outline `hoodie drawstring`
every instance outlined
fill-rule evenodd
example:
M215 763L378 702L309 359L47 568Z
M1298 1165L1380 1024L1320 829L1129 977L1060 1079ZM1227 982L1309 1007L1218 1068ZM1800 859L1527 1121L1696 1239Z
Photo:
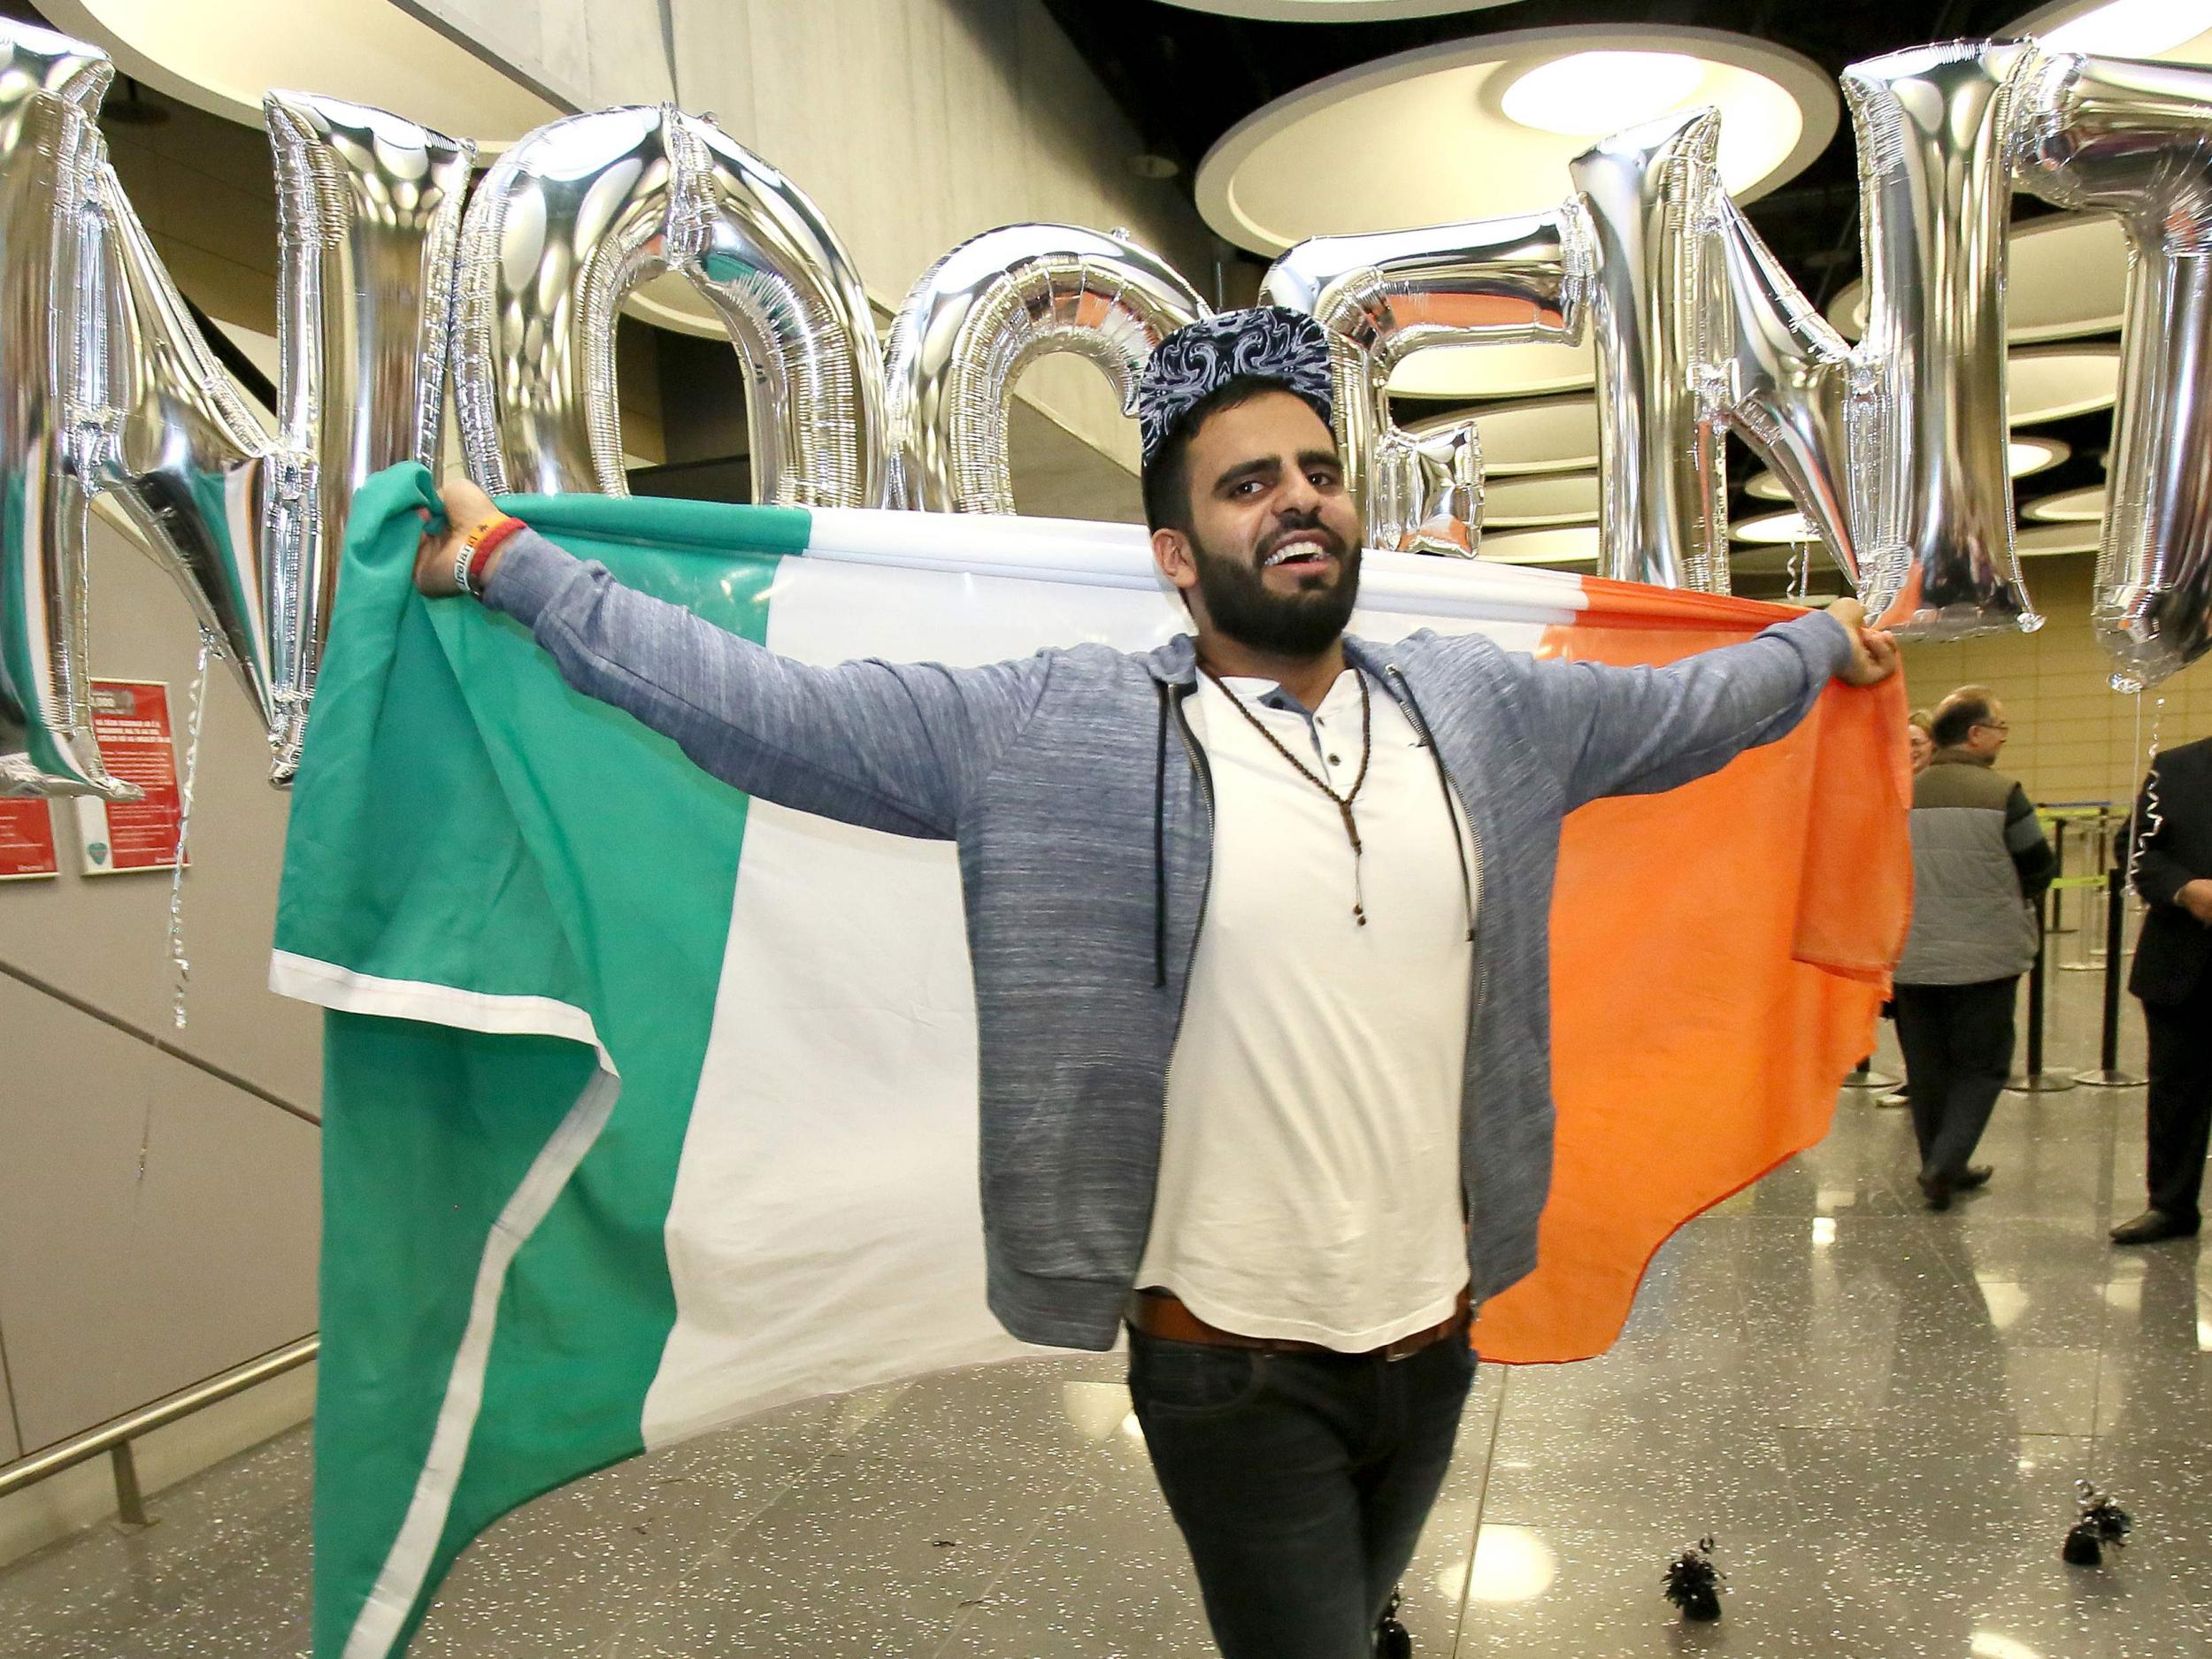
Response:
M1446 808L1463 886L1463 895L1468 920L1467 940L1471 944L1476 940L1475 894L1465 847L1460 834L1459 812L1455 804L1455 794L1439 748L1425 716L1402 672L1391 664L1385 673L1395 678L1404 695L1405 703L1412 717L1423 747L1428 749Z
M1170 689L1164 682L1155 681L1160 702L1156 746L1156 767L1153 839L1154 861L1156 988L1164 988L1167 983L1166 963L1166 877L1164 857L1164 782L1166 765Z

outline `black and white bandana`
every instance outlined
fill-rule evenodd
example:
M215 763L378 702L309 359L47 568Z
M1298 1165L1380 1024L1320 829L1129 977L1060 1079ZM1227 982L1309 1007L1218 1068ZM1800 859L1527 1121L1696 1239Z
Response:
M1181 328L1164 339L1145 364L1136 392L1143 463L1148 466L1185 413L1233 377L1248 376L1278 382L1311 405L1325 423L1333 425L1329 346L1322 326L1310 316L1279 307L1258 307L1221 312Z

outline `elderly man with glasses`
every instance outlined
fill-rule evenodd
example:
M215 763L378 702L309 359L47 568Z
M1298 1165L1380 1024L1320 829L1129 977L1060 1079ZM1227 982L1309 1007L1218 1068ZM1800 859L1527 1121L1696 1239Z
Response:
M1936 752L1915 780L1911 826L1916 887L1912 928L1895 976L1896 1020L1908 1075L1907 1091L1921 1160L1917 1182L1931 1210L1948 1210L1955 1194L1984 1187L1993 1171L1970 1162L2011 1071L2017 981L2035 958L2038 931L2034 907L2053 877L2055 861L2023 787L1994 766L2010 732L2002 706L1986 687L1965 686L1939 705L1931 727Z

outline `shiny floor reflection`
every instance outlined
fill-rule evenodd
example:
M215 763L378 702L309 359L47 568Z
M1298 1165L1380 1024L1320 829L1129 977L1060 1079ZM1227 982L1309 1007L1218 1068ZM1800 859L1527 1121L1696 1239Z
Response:
M1827 1141L1688 1228L1661 1253L1617 1349L1580 1366L1482 1373L1455 1468L1408 1578L1406 1620L1420 1655L1543 1654L1586 1659L1707 1652L1871 1659L2197 1659L2212 1640L2212 1296L2195 1241L2117 1252L2103 1230L2141 1208L2141 1093L2008 1094L1984 1146L1995 1181L1941 1216L1919 1205L1904 1114L1847 1092ZM466 1555L415 1646L421 1659L930 1655L1014 1659L1209 1655L1187 1565L1150 1477L1112 1356L1048 1359L924 1380L795 1409L603 1473L510 1517ZM34 1659L297 1655L305 1652L309 1440L302 1430L156 1498L161 1525L134 1537L104 1526L0 1571L0 1654ZM2138 1536L2098 1571L2064 1568L2057 1555L2081 1477L2108 1486L2137 1517ZM1717 1625L1681 1625L1658 1594L1667 1557L1709 1532L1727 1580ZM2093 1064L2096 975L2056 974L2053 1064Z

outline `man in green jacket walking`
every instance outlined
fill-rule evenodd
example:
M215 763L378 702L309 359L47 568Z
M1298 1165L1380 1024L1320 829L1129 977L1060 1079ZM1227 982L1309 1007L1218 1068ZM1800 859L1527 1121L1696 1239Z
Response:
M1994 767L2010 731L2001 704L1983 687L1955 690L1938 707L1932 726L1936 753L1915 780L1911 830L1916 885L1912 929L1895 977L1896 1018L1921 1165L1917 1181L1931 1210L1947 1210L1955 1193L1985 1185L1993 1171L1970 1162L2010 1071L2017 983L2035 957L2039 933L2034 908L2052 879L2055 861L2023 787Z

